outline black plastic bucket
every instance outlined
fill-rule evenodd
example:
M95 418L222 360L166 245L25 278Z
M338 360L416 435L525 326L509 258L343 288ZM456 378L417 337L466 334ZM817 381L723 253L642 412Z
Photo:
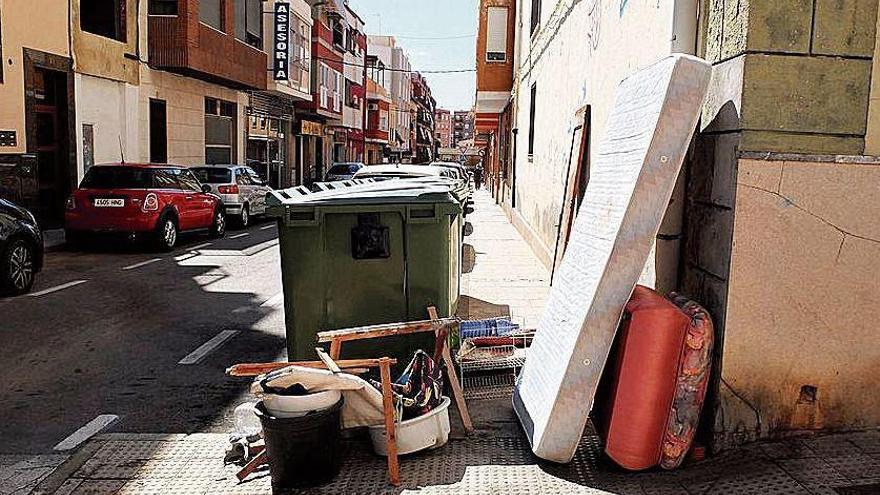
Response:
M311 412L304 416L295 418L277 418L270 415L261 401L254 409L261 422L269 461L273 493L280 494L293 489L317 486L329 482L340 472L340 453L339 442L341 426L341 410L344 399L340 399L335 405L327 409Z

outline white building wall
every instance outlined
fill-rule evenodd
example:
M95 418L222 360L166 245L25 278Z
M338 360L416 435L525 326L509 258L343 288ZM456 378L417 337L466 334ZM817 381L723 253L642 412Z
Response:
M584 105L592 105L592 143L601 140L617 86L623 78L669 54L672 48L674 1L660 2L652 0L606 1L600 0L561 0L555 4L545 0L540 30L533 39L529 34L530 2L520 0L518 9L522 14L517 35L519 65L515 76L518 86L516 120L517 136L516 186L516 208L524 221L533 247L545 262L551 259L555 244L574 128L580 123L574 116ZM537 84L534 156L528 155L530 91L533 84Z
M140 122L138 115L138 87L127 83L76 73L75 81L77 170L77 181L81 180L84 174L83 133L83 124L91 124L93 129L93 146L94 160L96 164L121 161L123 150L125 160L131 162L144 161L139 144Z

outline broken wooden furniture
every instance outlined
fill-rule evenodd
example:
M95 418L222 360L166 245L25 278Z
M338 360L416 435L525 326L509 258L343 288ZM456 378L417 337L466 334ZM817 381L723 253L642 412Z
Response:
M325 367L335 372L345 372L350 369L357 371L379 368L380 372L383 401L383 410L386 427L392 433L387 436L388 464L390 483L397 487L400 483L399 466L396 451L396 445L394 435L394 407L392 397L390 366L396 364L396 360L391 358L363 359L335 362L321 350L318 351L322 361L296 362L249 363L235 365L227 369L227 375L238 377L256 377L266 373L291 366L318 367ZM243 480L257 469L268 461L266 452L262 451L236 474L239 480Z
M465 431L470 434L473 428L448 345L448 337L450 332L458 326L458 320L451 318L439 319L435 308L428 308L429 315L435 319L405 323L382 324L322 332L317 334L317 343L330 343L330 355L318 348L319 361L236 364L227 370L228 376L253 377L290 366L303 366L317 368L326 368L332 371L361 374L367 370L379 368L380 374L387 443L389 479L392 485L396 486L400 485L399 463L397 453L396 434L391 376L391 366L397 363L392 358L338 360L345 342L365 340L377 338L433 332L435 336L434 362L442 361L446 367L452 391ZM240 472L241 480L266 461L255 459Z

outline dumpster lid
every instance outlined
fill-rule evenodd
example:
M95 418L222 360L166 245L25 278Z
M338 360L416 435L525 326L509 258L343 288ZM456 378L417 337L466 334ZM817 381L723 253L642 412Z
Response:
M441 202L458 203L453 195L456 185L454 180L436 176L416 178L379 180L359 180L325 183L314 192L302 187L272 191L267 194L267 206L305 206L359 204L433 203Z

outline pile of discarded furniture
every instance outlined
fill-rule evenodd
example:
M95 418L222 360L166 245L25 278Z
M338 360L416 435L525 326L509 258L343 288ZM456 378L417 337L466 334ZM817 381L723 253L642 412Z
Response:
M330 348L316 350L321 360L237 365L228 370L230 375L256 377L252 391L264 399L256 410L262 424L262 435L242 434L236 444L248 460L239 476L243 478L269 459L274 484L285 485L289 465L307 466L317 458L330 465L338 461L331 449L300 457L285 449L301 441L338 438L339 425L369 427L376 453L387 456L390 483L400 484L398 453L441 447L448 437L448 398L441 395L446 380L467 432L472 430L464 393L488 384L513 386L512 404L535 456L563 464L571 461L591 414L610 458L626 469L677 468L692 447L706 391L713 352L713 327L707 311L694 302L676 294L664 296L638 284L650 256L707 94L711 66L696 57L672 55L622 81L602 139L591 155L589 179L577 216L566 219L566 244L537 330L522 329L508 318L463 323L429 310L429 320L361 327L317 333L317 342ZM453 315L458 296L461 244L461 206L447 188L432 184L413 185L360 185L343 195L326 191L312 194L279 192L268 199L271 214L279 219L288 327L289 355L301 359L314 348L313 330L360 317L366 321L423 318L424 306L436 303L445 316ZM412 356L412 349L373 344L389 354L367 359L342 359L343 350L368 340L402 336L433 337L433 353L419 352L396 382L390 376L401 355ZM326 406L300 417L283 418L285 394L320 395ZM404 437L404 426L417 431L432 431L428 442ZM297 420L286 431L303 430L294 437L275 427L282 420ZM377 386L358 377L379 369ZM494 382L500 373L508 382ZM446 375L435 372L440 362Z

